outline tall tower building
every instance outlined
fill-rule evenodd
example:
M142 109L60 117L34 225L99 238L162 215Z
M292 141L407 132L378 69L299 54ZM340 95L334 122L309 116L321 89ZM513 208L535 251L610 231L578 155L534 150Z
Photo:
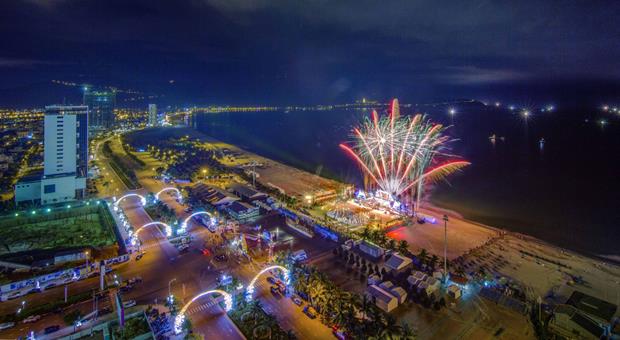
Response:
M158 126L157 108L156 104L149 104L148 107L148 126L153 126L151 127Z
M89 107L89 123L92 128L109 128L113 126L114 122L114 110L116 103L116 91L100 91L94 90L85 86L83 98L83 104Z
M66 106L54 105L45 107L44 126L44 166L43 173L36 176L30 176L19 181L15 186L15 199L16 203L28 201L45 205L69 201L84 198L88 171L88 106Z

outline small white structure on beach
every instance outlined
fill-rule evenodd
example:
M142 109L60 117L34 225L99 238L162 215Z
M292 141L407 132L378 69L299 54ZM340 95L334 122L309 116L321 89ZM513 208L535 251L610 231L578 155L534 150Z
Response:
M367 285L376 285L380 283L381 282L381 278L377 275L373 274L374 275L369 276L367 281Z
M395 296L398 300L398 303L401 304L405 302L407 297L407 293L406 292L402 287L396 286L390 290L390 293Z
M384 311L389 313L398 306L398 300L395 296L376 285L370 285L367 289L367 295L375 302L376 306Z
M387 291L391 290L394 286L394 284L390 281L385 281L381 283L380 282L379 287Z
M449 296L454 299L456 300L460 298L462 294L461 290L458 286L454 285L450 285L447 290Z
M385 263L384 265L387 271L391 271L394 273L400 272L407 269L411 267L413 262L409 257L403 256L398 253L393 253Z

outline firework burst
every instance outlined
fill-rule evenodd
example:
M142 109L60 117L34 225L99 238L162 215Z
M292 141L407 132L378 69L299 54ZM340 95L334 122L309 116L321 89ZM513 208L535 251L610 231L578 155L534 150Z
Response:
M440 124L433 124L426 116L419 114L412 117L408 116L401 117L397 99L393 99L389 115L380 117L377 112L373 111L371 117L364 120L361 125L353 129L351 145L342 143L340 147L353 157L371 181L375 183L378 188L396 197L400 196L407 192L418 193L418 201L424 183L429 183L443 179L450 174L470 164L469 162L460 160L453 160L453 156L448 153L447 145L451 140L444 134L445 128Z

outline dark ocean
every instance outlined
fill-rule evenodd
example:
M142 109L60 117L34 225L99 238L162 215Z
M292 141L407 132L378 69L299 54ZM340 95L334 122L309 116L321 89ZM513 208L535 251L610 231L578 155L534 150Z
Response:
M620 258L620 115L602 112L595 108L583 110L568 110L559 108L547 113L534 108L526 121L518 112L474 103L452 105L456 109L454 124L447 132L456 140L451 144L452 152L472 162L471 166L434 187L430 197L433 203L453 210L472 220L505 229L531 235L556 245L587 254ZM198 130L215 138L269 158L325 176L352 183L361 184L360 172L351 159L341 151L337 144L350 139L350 129L371 111L335 110L331 111L306 111L197 114L193 123ZM452 122L446 105L401 107L401 114L426 113L435 121L450 125ZM491 134L496 136L494 144L490 139Z

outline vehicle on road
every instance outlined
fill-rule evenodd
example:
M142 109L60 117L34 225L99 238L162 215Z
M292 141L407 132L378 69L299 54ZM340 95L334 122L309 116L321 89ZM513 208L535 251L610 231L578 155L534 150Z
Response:
M223 262L227 261L227 256L225 254L222 254L215 256L215 260L219 262Z
M123 302L123 307L126 308L132 307L136 305L136 301L134 300L130 300Z
M269 276L265 279L271 284L276 284L276 282L277 282L275 278L271 276Z
M301 306L303 302L302 302L301 298L298 298L300 297L296 295L292 295L291 298L294 303L299 306Z
M144 253L141 253L137 255L135 260L138 261L144 256Z
M280 297L280 293L278 287L276 286L272 286L270 289L272 294L276 297Z
M332 329L332 333L337 339L342 340L346 340L351 338L343 331L334 329L333 331Z
M52 326L46 327L44 330L44 334L50 334L56 332L60 329L60 326L58 325L54 325Z
M32 323L36 322L41 319L41 316L39 315L32 315L22 321L24 323Z
M309 318L314 319L316 318L316 311L313 307L309 306L306 306L303 310L304 314L306 314Z
M15 323L13 322L8 322L0 324L0 330L5 330L11 328L15 326Z
M14 291L16 292L12 292L7 295L7 299L9 300L17 298L23 296L21 295L25 295L20 291Z

